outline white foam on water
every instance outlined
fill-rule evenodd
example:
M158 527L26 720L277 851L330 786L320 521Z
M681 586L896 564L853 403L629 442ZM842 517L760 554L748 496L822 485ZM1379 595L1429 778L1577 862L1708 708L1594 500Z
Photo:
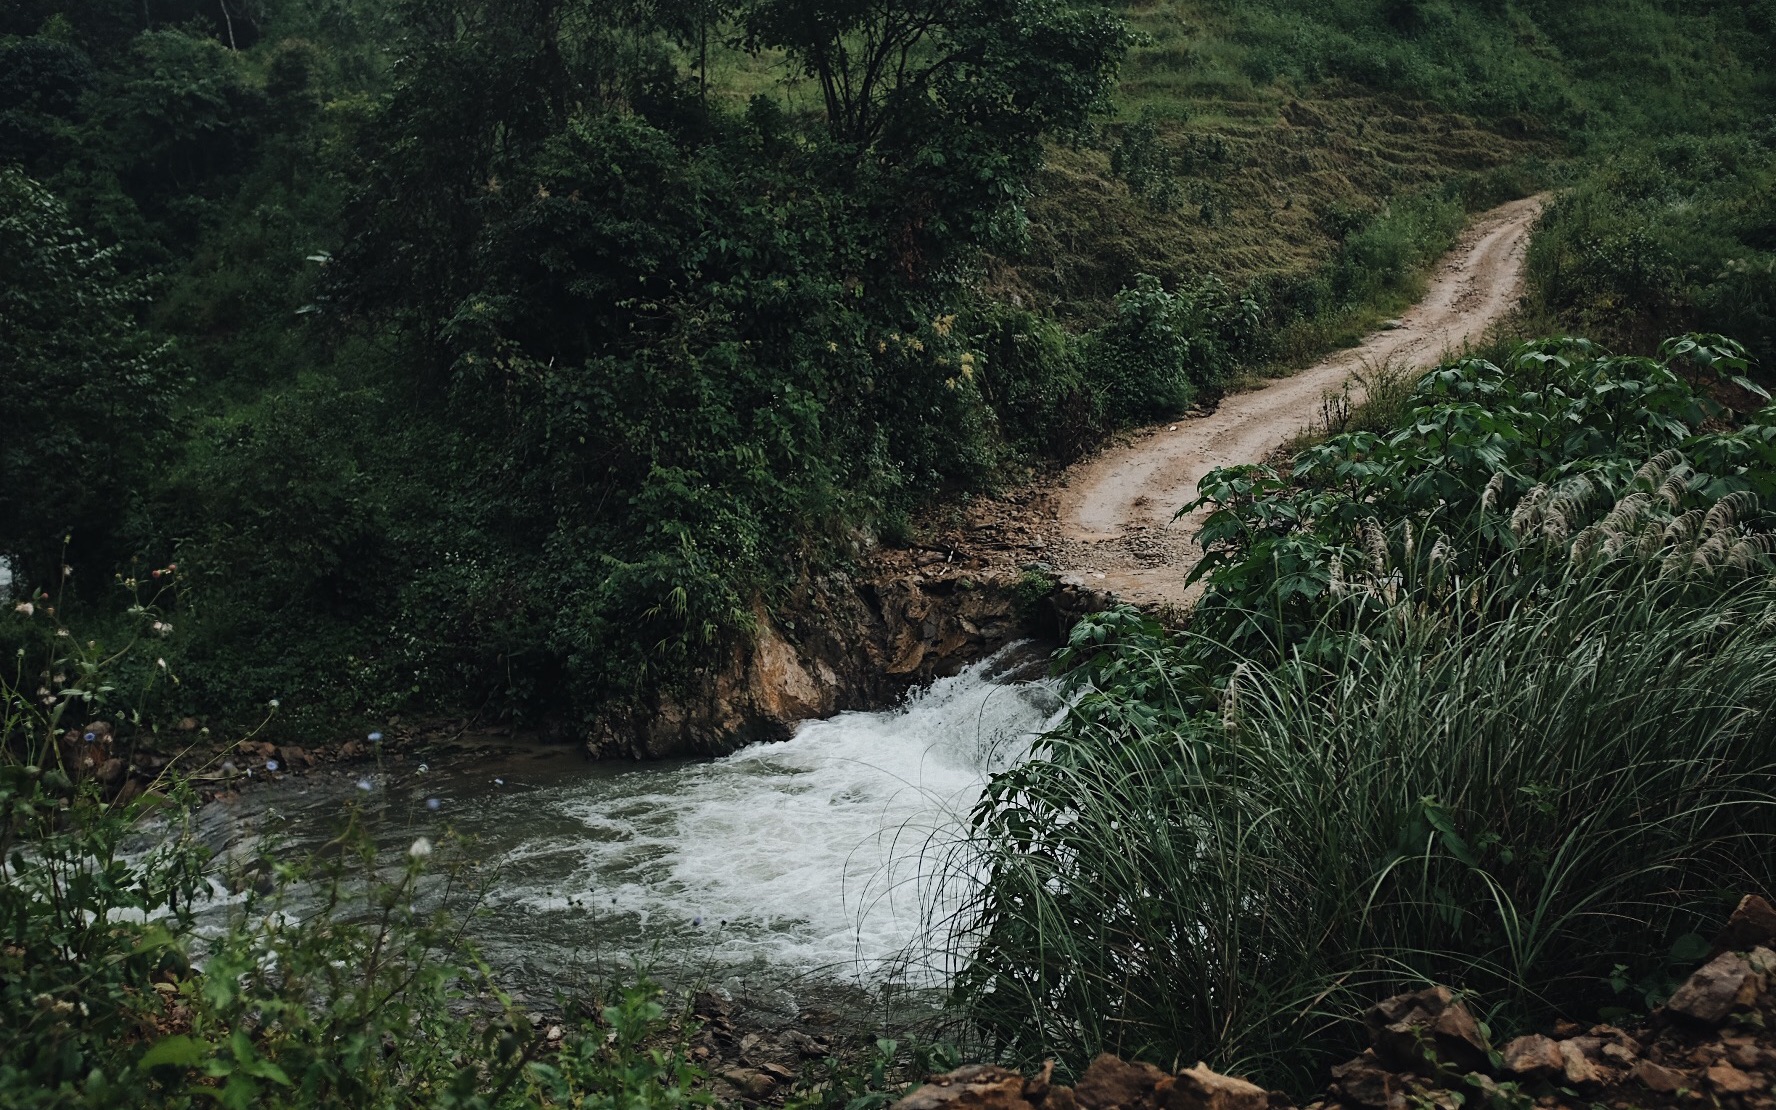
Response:
M559 943L576 931L609 949L690 950L710 966L756 965L873 979L925 934L928 912L957 893L938 889L946 854L958 843L989 775L1021 758L1055 714L1058 699L1045 683L1000 684L991 659L913 695L903 706L885 712L851 713L803 725L785 742L755 745L715 761L631 772L536 790L508 800L509 818L549 832L509 848L502 862L500 917L513 922L536 915L550 919L543 930Z

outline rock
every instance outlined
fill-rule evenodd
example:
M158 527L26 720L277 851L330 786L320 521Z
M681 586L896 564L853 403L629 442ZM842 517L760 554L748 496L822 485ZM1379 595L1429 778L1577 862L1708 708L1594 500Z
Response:
M1666 1004L1666 1011L1703 1023L1719 1024L1736 1008L1753 1003L1763 983L1745 957L1729 951L1718 956L1691 975Z
M1573 1086L1602 1085L1610 1078L1609 1073L1588 1059L1582 1048L1574 1041L1564 1041L1559 1043L1559 1051L1562 1058L1564 1075L1567 1082Z
M176 726L179 731L186 732L191 732L196 731L199 727L197 720L191 717L185 717L180 719Z
M1729 919L1717 943L1717 950L1743 950L1776 943L1776 908L1757 894L1747 894L1741 901Z
M1131 1110L1136 1107L1157 1105L1155 1093L1162 1081L1169 1082L1170 1077L1154 1066L1140 1062L1130 1063L1110 1054L1100 1054L1089 1066L1074 1090L1077 1103L1088 1110L1110 1110L1113 1106Z
M759 1070L781 1082L787 1082L793 1080L796 1074L793 1070L782 1064L768 1062L759 1065Z
M1431 1076L1446 1068L1465 1072L1485 1069L1489 1063L1491 1049L1474 1018L1450 988L1440 986L1394 996L1379 1003L1365 1015L1377 1056L1385 1063L1397 1069L1409 1069Z
M1019 1073L991 1065L969 1065L931 1079L896 1102L892 1110L1035 1110L1023 1095L1025 1081Z
M1636 1065L1631 1074L1640 1083L1655 1092L1669 1094L1687 1085L1689 1079L1684 1073L1643 1059Z
M1709 1082L1717 1092L1724 1094L1744 1094L1758 1089L1762 1085L1752 1076L1729 1063L1723 1063L1709 1068L1706 1073Z
M103 785L109 787L116 786L123 780L126 770L123 760L113 756L99 764L94 773L95 779Z
M748 1096L755 1099L768 1096L776 1085L776 1081L771 1077L758 1070L737 1067L724 1069L719 1073L720 1077Z
M1423 1083L1415 1083L1413 1077L1397 1075L1382 1067L1372 1051L1332 1069L1332 1091L1345 1105L1392 1110L1405 1110L1407 1097L1417 1093Z
M1727 1045L1726 1057L1729 1062L1738 1068L1755 1070L1764 1064L1767 1053L1754 1044Z
M780 1044L804 1058L815 1058L827 1056L830 1052L826 1043L799 1031L791 1029L784 1032L780 1037Z
M1167 1110L1269 1110L1270 1098L1264 1089L1244 1080L1218 1074L1201 1063L1176 1075L1165 1104Z
M1558 1043L1539 1033L1515 1038L1504 1047L1502 1054L1505 1068L1514 1075L1525 1078L1551 1078L1564 1072L1565 1065Z

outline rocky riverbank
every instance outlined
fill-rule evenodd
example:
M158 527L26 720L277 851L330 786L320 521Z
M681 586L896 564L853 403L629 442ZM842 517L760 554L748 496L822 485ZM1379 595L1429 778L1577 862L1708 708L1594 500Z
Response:
M1105 1055L1095 1060L1072 1088L1054 1083L1052 1065L1031 1077L990 1065L972 1065L935 1077L897 1102L893 1110L1294 1110L1456 1110L1465 1106L1507 1110L1650 1110L1668 1107L1769 1110L1776 1102L1776 909L1758 896L1746 896L1732 917L1712 956L1644 1021L1629 1028L1560 1022L1549 1031L1494 1044L1461 997L1442 986L1385 999L1365 1015L1370 1045L1361 1055L1333 1068L1325 1091L1305 1103L1200 1065L1175 1073Z

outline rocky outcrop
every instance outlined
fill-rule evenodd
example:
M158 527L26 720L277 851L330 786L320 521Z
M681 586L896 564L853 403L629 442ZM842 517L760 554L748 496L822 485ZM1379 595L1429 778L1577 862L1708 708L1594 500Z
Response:
M732 648L719 668L700 672L689 683L601 721L586 741L589 754L599 758L645 758L725 752L754 741L786 738L798 722L847 710L884 707L916 685L957 672L1020 637L1039 633L1046 622L1031 609L1022 576L935 564L930 566L894 566L871 579L834 575L801 586L776 605L755 607L756 633L751 643Z
M1664 1006L1635 1030L1561 1022L1549 1034L1529 1034L1495 1046L1460 996L1440 986L1388 998L1364 1015L1371 1046L1360 1055L1332 1069L1330 1087L1303 1110L1454 1110L1490 1106L1500 1110L1579 1110L1681 1107L1776 1110L1776 908L1755 895L1744 898L1729 922L1715 955L1683 983ZM933 1078L894 1105L899 1110L1286 1110L1292 1099L1201 1066L1171 1075L1149 1065L1100 1055L1071 1089L1051 1083L1052 1065L1030 1080L1004 1069L976 1065Z

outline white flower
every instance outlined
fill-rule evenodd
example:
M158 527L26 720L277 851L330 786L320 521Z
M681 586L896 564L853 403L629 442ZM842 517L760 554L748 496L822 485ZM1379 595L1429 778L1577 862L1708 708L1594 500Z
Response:
M269 699L268 706L274 710L280 706L280 702L278 698Z
M20 602L15 605L15 611L29 617L33 615L36 607L29 601L24 602Z
M427 837L419 837L412 845L409 850L410 857L417 859L422 859L429 856L433 850L432 844Z
M159 668L163 670L167 669L167 661L163 658L157 658L156 663Z

